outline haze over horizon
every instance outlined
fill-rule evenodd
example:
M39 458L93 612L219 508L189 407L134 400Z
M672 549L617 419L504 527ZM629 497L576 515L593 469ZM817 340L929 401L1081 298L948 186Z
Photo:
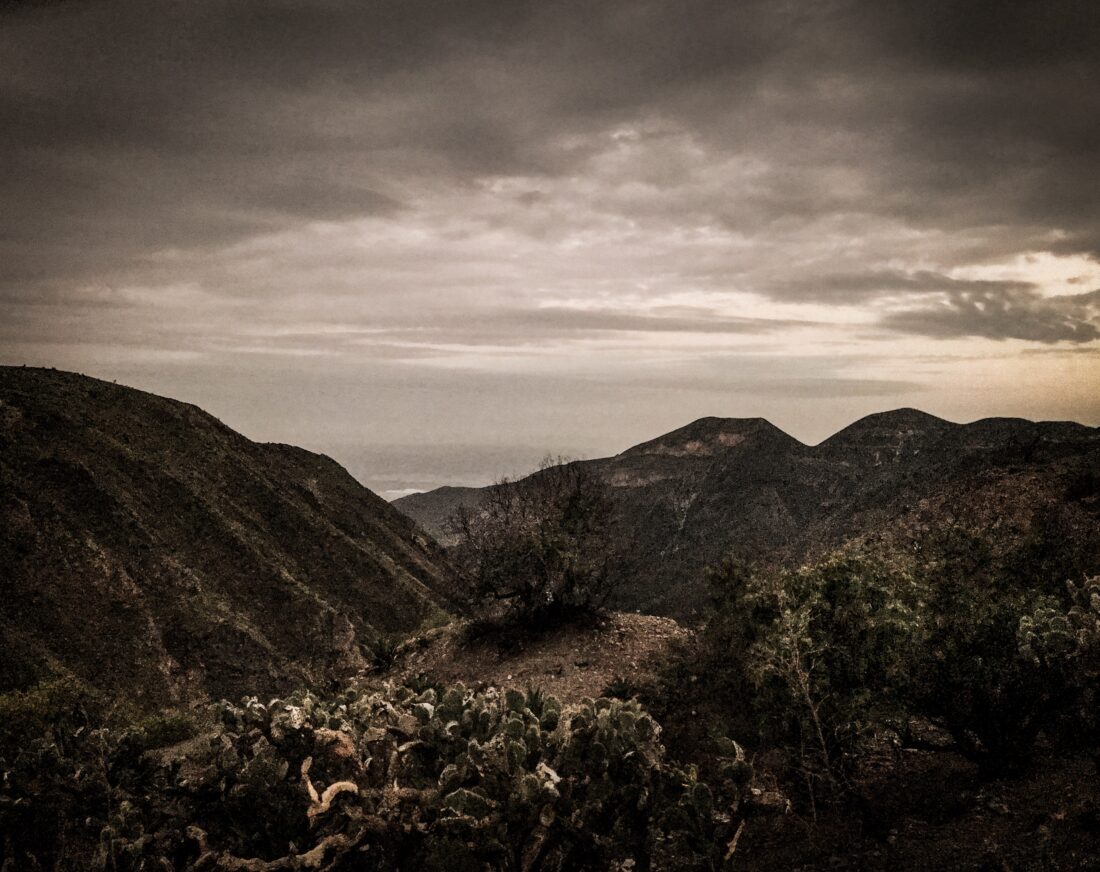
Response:
M959 422L995 415L1100 422L1100 5L1081 2L644 2L274 2L139 4L132 1L0 2L0 363L70 369L195 403L254 440L289 442L331 454L376 491L486 481L530 468L544 453L605 456L704 416L763 417L806 443L817 442L864 414L908 405Z

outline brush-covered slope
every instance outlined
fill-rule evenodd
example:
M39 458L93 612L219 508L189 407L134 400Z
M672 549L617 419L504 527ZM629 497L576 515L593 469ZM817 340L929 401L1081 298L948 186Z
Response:
M1100 430L1072 423L992 418L961 426L910 408L862 418L816 447L804 445L761 419L705 418L609 458L587 461L611 486L628 562L623 565L618 606L687 618L698 615L705 603L704 568L731 553L766 562L792 565L857 538L865 538L918 515L924 528L975 518L993 530L999 517L1042 518L1056 510L1074 530L1100 526L1096 481L1100 471ZM474 489L443 489L394 502L447 545L440 521L462 505L476 506L485 491Z
M396 500L392 503L434 536L437 541L445 545L453 544L454 540L451 530L451 520L460 507L473 508L480 505L488 494L489 488L444 486L427 492L415 493Z
M289 446L251 442L194 406L78 375L50 370L0 367L0 646L0 690L24 686L49 675L70 674L111 694L124 694L142 707L215 696L276 691L299 683L324 681L363 665L362 645L379 633L410 631L446 608L447 572L441 553L408 519L358 483L332 459Z

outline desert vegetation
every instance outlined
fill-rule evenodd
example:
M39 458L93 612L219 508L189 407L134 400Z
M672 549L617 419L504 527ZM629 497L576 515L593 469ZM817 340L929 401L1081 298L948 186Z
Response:
M45 694L3 701L7 714L18 708L27 730L13 756L4 756L1 810L7 868L108 869L381 869L712 868L737 825L752 772L739 747L730 742L718 777L702 781L694 767L676 767L665 758L658 724L634 701L589 698L566 706L536 690L476 693L461 686L387 687L369 692L352 688L325 698L306 693L262 703L255 698L213 706L207 732L192 741L184 759L160 747L185 735L158 725L90 729L78 700Z
M730 560L710 573L717 607L693 654L707 683L731 704L730 716L745 735L785 750L789 772L804 782L807 803L850 792L863 755L886 739L900 747L929 747L928 733L939 734L945 747L973 761L990 775L1026 765L1040 736L1061 743L1095 740L1094 708L1100 635L1100 578L1067 583L1061 595L1009 588L989 590L977 576L953 577L945 566L934 576L919 575L864 555L842 555L793 572L766 574Z
M1056 426L1045 444L994 465L1011 422L962 429L889 415L808 453L765 424L705 422L600 463L552 461L530 477L499 482L453 517L448 551L319 457L251 444L197 412L68 376L12 375L6 401L26 412L9 418L0 546L7 570L0 700L0 872L174 870L437 870L996 869L1088 869L1100 851L1100 801L1095 790L1100 737L1100 533L1094 434ZM690 567L700 567L686 589L707 604L691 622L623 607L616 585L673 596ZM106 412L124 400L133 426L159 413L169 422L121 452ZM190 416L197 456L187 498L162 455L191 470L173 446L179 416ZM236 509L254 506L222 536L205 511L220 500ZM794 468L818 490L798 502L774 485ZM828 517L784 550L785 530L814 515ZM952 454L958 476L934 478L937 457ZM128 528L129 504L153 506ZM287 555L272 564L269 536Z
M1037 753L1095 754L1098 745L1097 688L1100 683L1100 577L1062 583L1023 571L1019 549L1005 553L975 534L952 528L924 535L920 548L905 551L863 544L796 569L765 568L731 557L707 571L713 606L707 623L668 660L664 674L642 687L616 678L601 697L559 701L539 691L438 684L426 675L398 685L383 679L406 647L381 639L370 671L335 693L302 691L282 699L221 702L205 711L135 719L111 709L78 681L58 681L1 697L0 817L6 867L78 870L211 869L711 869L761 866L750 846L757 831L827 832L836 820L866 816L876 782L868 773L908 753L950 755L973 764L978 784L1034 768ZM585 482L566 477L550 492L568 498L511 539L506 515L487 515L492 536L467 533L481 548L477 570L498 583L531 564L517 561L524 547L557 549L561 579L593 579L578 571L588 539L547 533L551 527L583 532L599 501L577 499ZM547 590L566 598L572 589L544 582L517 585L492 625L499 632L547 632ZM557 628L596 603L572 599L569 610L554 613ZM494 591L472 580L474 601Z
M704 760L715 736L732 735L745 745L758 773L768 773L809 832L839 840L831 849L888 836L912 814L927 816L920 806L989 796L1001 785L1040 781L1049 770L1073 759L1089 779L1095 778L1098 748L1097 690L1100 685L1100 578L1086 575L1070 581L1042 572L1029 548L999 549L1000 543L954 527L928 532L918 549L852 548L792 570L767 569L730 558L707 572L713 602L710 620L672 663L664 681L642 693L666 727L671 753ZM1100 810L1093 793L1072 791L1053 799L1060 821L1072 806L1085 833L1097 833ZM1061 861L1043 846L1050 832L1045 824L1021 855L1026 868L1076 868L1077 860ZM967 869L1005 860L1002 848L967 845ZM1037 807L1011 809L999 801L992 804L1000 815L1045 814ZM919 862L951 864L934 849Z

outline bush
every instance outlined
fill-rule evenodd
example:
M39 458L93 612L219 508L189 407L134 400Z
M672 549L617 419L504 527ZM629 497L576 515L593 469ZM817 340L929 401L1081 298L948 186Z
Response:
M927 747L912 727L930 723L948 735L954 747L989 775L1026 764L1041 734L1061 743L1095 744L1100 730L1096 715L1100 674L1100 584L1092 578L1060 597L1048 578L1023 582L1017 551L996 552L985 539L957 527L929 535L917 555L856 553L836 555L797 571L767 573L730 559L708 573L715 612L701 635L696 698L727 698L726 727L746 737L751 714L758 743L786 755L788 775L802 779L810 800L845 794L866 750L882 738Z
M1080 696L1087 690L1066 656L1055 656L1057 616L1067 622L1068 602L1046 578L1031 580L1023 574L1019 554L997 557L987 540L955 528L941 533L925 554L921 569L926 593L912 667L909 700L913 711L949 732L957 748L989 775L1027 763L1039 736L1067 720L1080 722Z
M640 696L642 692L642 688L630 678L622 676L614 676L601 693L607 697L625 700L636 698Z
M12 691L0 695L0 758L9 757L39 738L55 734L62 739L69 733L88 724L91 717L99 713L99 701L95 694L79 681L69 677L62 677L42 682L24 691Z
M450 527L458 541L452 554L466 581L471 601L479 608L500 612L510 621L528 627L546 625L566 617L603 606L612 593L612 570L616 561L616 540L610 525L611 510L608 486L598 475L579 462L567 462L546 460L538 472L517 481L503 480L489 490L486 501L475 510L463 509L451 520Z
M1060 712L1052 712L1047 727L1062 747L1084 746L1096 750L1100 745L1100 577L1087 578L1079 585L1067 584L1069 608L1060 608L1049 604L1041 606L1021 619L1017 629L1019 652L1024 659L1047 674L1056 674L1069 690L1070 703Z
M380 634L371 639L366 645L365 650L369 660L371 671L381 674L388 672L397 664L401 651L401 640Z
M991 591L976 583L954 584L945 580L932 591L922 638L923 654L913 663L912 708L948 732L959 750L989 773L1019 766L1028 759L1036 739L1051 717L1069 702L1070 689L1061 670L1053 670L1041 662L1021 655L1017 634L1022 618L1037 609L1050 608L1047 597L1007 591Z
M146 751L165 748L193 738L198 734L199 728L194 719L186 714L175 712L167 712L149 716L136 723L132 729L135 738L139 738L142 746Z
M845 791L863 740L889 724L903 720L902 693L913 630L916 623L915 592L909 577L866 555L837 556L798 571L768 574L733 560L726 561L708 576L717 611L703 635L707 661L724 661L727 684L737 705L748 704L757 717L760 738L770 745L790 749L790 772L802 780L812 806L823 795L839 795Z

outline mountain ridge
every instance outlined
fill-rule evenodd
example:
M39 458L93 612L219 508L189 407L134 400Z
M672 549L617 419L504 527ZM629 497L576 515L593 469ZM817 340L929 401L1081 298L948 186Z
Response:
M699 617L705 604L704 568L732 552L761 561L792 565L883 528L924 501L933 500L943 517L972 511L967 493L996 493L988 478L1006 482L1021 469L1033 470L1048 490L1100 470L1100 429L1070 422L1033 422L1020 419L986 418L967 423L952 422L910 407L865 415L814 446L803 443L761 418L702 418L606 458L579 461L599 473L610 486L618 527L630 540L627 549L632 558L617 606L691 620ZM445 545L454 544L443 521L461 505L476 509L489 488L425 492L393 501ZM1032 508L1041 510L1038 495Z
M84 376L52 370L0 366L0 562L5 568L0 610L0 641L9 653L0 669L0 689L17 688L54 675L69 675L108 694L133 690L137 705L151 707L249 692L276 692L354 672L367 662L363 646L380 634L409 631L452 607L450 571L441 552L410 520L357 482L334 460L294 446L252 442L195 406Z
M767 438L785 440L800 444L797 440L764 418L733 418L703 417L670 432L630 447L614 456L621 457L650 454L668 454L680 451L686 454L695 453L712 453L736 447L753 438Z

